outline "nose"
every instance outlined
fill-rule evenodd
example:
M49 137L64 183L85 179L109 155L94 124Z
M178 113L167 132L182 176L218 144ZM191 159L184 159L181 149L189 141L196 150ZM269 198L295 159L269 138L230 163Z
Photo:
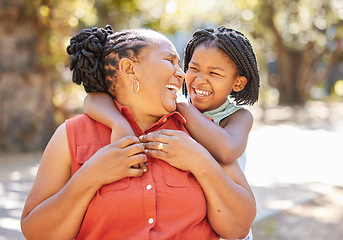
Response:
M177 65L175 73L175 75L180 83L182 84L185 77L185 73L183 71L180 67L181 66Z
M206 81L206 79L204 75L200 73L196 76L196 79L195 80L199 83L205 83Z

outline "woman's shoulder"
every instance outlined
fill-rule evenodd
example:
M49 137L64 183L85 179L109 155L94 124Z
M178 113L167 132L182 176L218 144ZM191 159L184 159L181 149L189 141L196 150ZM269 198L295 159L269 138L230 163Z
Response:
M65 121L66 130L68 138L71 142L79 144L92 143L99 142L103 143L107 143L107 140L110 139L111 129L101 123L96 121L91 118L86 114L82 114L73 117Z
M79 122L86 122L90 120L92 120L88 115L84 113L85 114L81 114L73 116L72 117L65 120L66 125L67 124Z
M80 129L81 131L85 131L85 129L87 129L92 126L102 125L101 123L91 118L86 114L85 113L83 114L77 115L65 120L65 124L67 129L75 128L76 129Z

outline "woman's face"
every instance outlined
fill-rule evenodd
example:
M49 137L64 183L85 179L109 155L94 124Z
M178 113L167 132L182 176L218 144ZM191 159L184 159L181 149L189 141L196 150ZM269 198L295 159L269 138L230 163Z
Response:
M139 62L135 67L135 73L140 85L139 92L136 94L139 99L140 109L144 108L144 113L159 117L176 110L176 103L177 93L181 87L185 75L179 65L180 59L173 44L168 39L161 39L155 44L144 52L143 51L143 56Z
M188 92L194 106L201 112L212 110L217 108L223 104L232 91L235 81L239 75L235 64L230 58L221 51L214 47L208 47L201 45L196 47L191 60L188 65L189 67L186 73L186 81Z

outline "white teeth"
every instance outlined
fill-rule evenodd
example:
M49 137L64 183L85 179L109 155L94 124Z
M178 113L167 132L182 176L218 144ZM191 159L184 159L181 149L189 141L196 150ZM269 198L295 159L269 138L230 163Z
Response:
M170 90L176 93L179 89L179 88L174 85L168 84L165 86Z
M194 90L197 95L204 96L209 96L212 92L202 90L196 89L194 89Z

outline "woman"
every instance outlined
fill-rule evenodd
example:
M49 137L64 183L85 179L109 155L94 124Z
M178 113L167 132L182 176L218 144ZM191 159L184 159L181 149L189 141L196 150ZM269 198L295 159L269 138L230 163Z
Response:
M73 57L71 64L73 72L73 81L84 86L87 92L99 91L107 92L116 99L116 106L130 124L137 137L125 137L109 145L111 129L83 115L68 120L58 128L45 149L36 179L25 205L22 216L22 230L26 239L219 239L219 235L224 238L241 238L246 236L254 218L256 209L252 193L237 163L226 166L226 174L205 148L198 144L185 131L183 117L175 111L176 92L181 88L184 75L179 66L179 58L174 46L165 36L150 30L130 30L114 33L108 25L105 29L97 28L83 31L73 38L67 50ZM147 169L134 167L143 163L147 164Z

